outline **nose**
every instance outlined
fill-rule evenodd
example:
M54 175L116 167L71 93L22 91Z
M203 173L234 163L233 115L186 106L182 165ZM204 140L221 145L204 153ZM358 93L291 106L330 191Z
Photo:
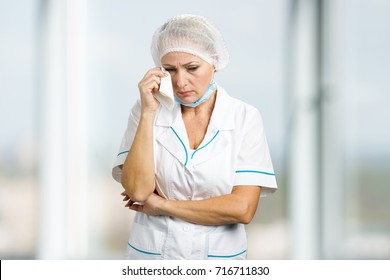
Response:
M178 70L174 78L175 78L176 85L177 85L179 89L184 89L184 87L188 84L188 80L186 76L186 73L183 71Z

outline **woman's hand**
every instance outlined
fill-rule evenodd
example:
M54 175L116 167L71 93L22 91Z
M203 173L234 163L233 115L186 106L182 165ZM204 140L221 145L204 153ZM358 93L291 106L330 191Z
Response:
M143 205L136 204L130 200L128 196L124 194L125 200L129 200L126 206L132 210L155 216L170 216L184 220L192 223L206 225L215 225L239 223L246 224L250 223L256 212L261 193L262 187L258 186L233 186L232 193L202 200L168 200L161 197L155 193L150 194L145 200Z
M151 68L145 75L138 85L139 91L140 92L142 111L145 112L150 112L154 113L157 109L159 107L159 103L157 99L155 99L153 95L158 92L159 88L160 88L161 78L168 75L162 71L161 68Z
M130 199L125 192L120 193L124 197L123 201L128 201L126 205L125 206L132 210L154 216L158 216L162 214L160 210L161 206L166 200L157 194L153 193L149 196L147 200L142 203L144 204L139 204L132 201Z

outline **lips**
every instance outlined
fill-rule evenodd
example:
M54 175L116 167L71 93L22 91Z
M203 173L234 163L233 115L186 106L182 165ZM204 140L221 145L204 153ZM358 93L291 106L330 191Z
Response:
M179 95L183 97L185 97L190 95L194 92L192 91L181 91L183 92L178 92Z

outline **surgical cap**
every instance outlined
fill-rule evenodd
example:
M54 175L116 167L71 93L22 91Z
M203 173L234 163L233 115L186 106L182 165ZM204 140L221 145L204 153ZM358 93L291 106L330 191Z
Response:
M185 52L199 57L214 66L216 70L220 70L226 67L229 61L229 55L222 36L216 26L204 17L193 15L180 15L170 19L155 31L152 40L151 49L151 53L156 66L160 66L162 57L171 52Z

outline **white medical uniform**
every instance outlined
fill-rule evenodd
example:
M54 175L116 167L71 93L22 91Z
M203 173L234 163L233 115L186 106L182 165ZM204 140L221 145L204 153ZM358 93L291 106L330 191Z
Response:
M206 134L200 146L194 151L190 150L189 143L179 104L175 104L173 112L168 111L165 107L160 106L155 118L154 129L154 140L155 174L158 192L161 196L171 200L201 200L231 193L233 186L244 185L255 185L263 187L261 196L265 196L275 191L277 187L275 176L271 160L260 113L256 108L232 97L227 94L224 89L218 86L216 102ZM247 254L247 241L245 229L243 224L234 224L215 226L208 226L195 224L169 216L150 216L143 213L137 212L134 221L128 243L127 258L132 259L245 259ZM113 168L113 176L119 183L121 179L121 169L134 138L139 121L141 109L139 101L132 109L125 134Z

